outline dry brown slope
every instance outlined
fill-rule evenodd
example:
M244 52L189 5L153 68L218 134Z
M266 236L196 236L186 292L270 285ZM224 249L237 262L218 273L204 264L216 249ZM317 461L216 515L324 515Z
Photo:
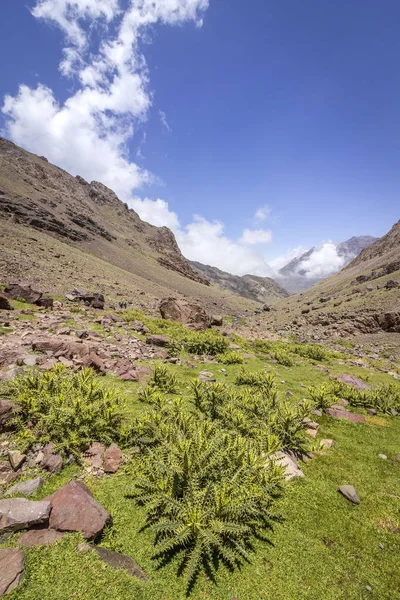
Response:
M44 286L53 292L62 293L74 286L95 287L108 294L120 294L136 298L145 295L151 305L167 294L175 293L197 298L214 310L240 314L255 307L253 303L209 285L188 263L179 250L172 232L166 228L157 228L145 222L110 190L98 182L87 183L81 177L74 177L42 158L29 153L0 137L0 225L2 234L0 240L0 280L4 282L13 279L22 278Z

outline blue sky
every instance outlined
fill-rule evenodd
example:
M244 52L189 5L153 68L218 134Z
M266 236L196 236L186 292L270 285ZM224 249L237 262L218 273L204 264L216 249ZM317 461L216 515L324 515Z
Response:
M326 243L320 259L326 262L324 274L341 266L329 241L338 242L357 234L383 235L399 219L400 163L400 71L398 67L400 6L397 1L265 0L155 0L51 0L3 0L0 9L0 51L3 58L0 85L0 103L3 107L0 125L5 135L27 148L88 179L102 179L147 220L172 227L186 256L238 273L268 274L302 249Z

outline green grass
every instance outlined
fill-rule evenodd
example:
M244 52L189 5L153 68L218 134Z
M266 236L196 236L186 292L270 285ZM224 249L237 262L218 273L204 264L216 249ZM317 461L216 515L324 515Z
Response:
M191 596L195 600L354 600L364 599L389 600L400 599L400 572L398 566L400 549L400 518L400 463L393 459L399 454L400 418L368 417L367 424L353 424L323 417L317 439L330 438L334 440L334 448L302 466L306 476L287 485L285 496L277 503L284 520L268 533L269 543L257 541L251 563L232 573L221 566L214 584L203 575L197 581ZM149 583L142 583L102 563L95 553L78 553L75 546L83 539L78 535L69 535L52 547L26 550L26 577L21 587L9 596L10 600L181 600L186 597L184 584L176 575L177 562L173 562L158 571L151 557L153 550L153 534L141 530L147 513L128 497L136 473L127 466L115 475L98 480L90 477L88 484L94 495L113 515L113 526L105 535L101 543L107 547L133 556L149 575ZM316 368L314 361L297 357L295 366L287 367L273 362L262 352L256 359L246 361L244 367L249 372L265 371L275 373L281 396L288 390L293 394L287 401L296 403L308 396L306 387L329 382L328 374ZM226 373L221 372L222 364L197 364L193 369L183 366L168 368L178 377L178 393L187 395L189 382L203 370L211 371L218 382L232 386L243 365L224 365ZM146 407L136 399L141 385L107 376L102 381L123 395L126 412L133 417L142 414ZM368 369L339 364L330 358L324 365L332 374L347 373L366 377L371 385L392 381L386 374ZM34 499L46 497L77 474L80 468L72 466L49 478ZM339 486L346 483L355 485L362 503L353 506L337 492ZM16 535L0 547L15 545L18 539ZM377 457L381 452L390 457L386 462Z

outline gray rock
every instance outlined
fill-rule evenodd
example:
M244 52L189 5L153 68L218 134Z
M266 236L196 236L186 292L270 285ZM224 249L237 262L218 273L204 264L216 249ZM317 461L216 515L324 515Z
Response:
M8 496L18 494L22 496L27 496L35 494L38 489L43 483L44 480L41 478L37 478L32 480L21 482L16 484L7 490L7 492L3 495Z
M102 561L106 563L115 569L122 569L126 571L131 575L145 582L149 581L147 575L143 569L137 564L133 558L123 554L109 550L103 547L94 546L93 548L98 554Z
M285 452L279 451L273 457L277 464L283 467L285 474L285 479L288 481L294 478L299 477L304 477L304 474L297 464L295 460Z
M9 451L8 455L10 463L15 472L16 471L17 471L22 464L26 458L26 455L16 450L12 451Z
M340 486L338 491L347 499L351 502L355 504L361 503L356 490L353 486L349 485L343 485L341 486Z
M383 460L387 460L388 457L384 454L379 454L378 457L379 458Z
M17 588L23 579L24 571L24 556L21 550L17 548L10 548L6 549L0 550L0 596L7 595Z
M12 499L4 499L0 500L0 533L7 531L17 531L28 527L35 524L40 524L48 522L51 510L51 501L42 501L36 502L21 498L14 498Z
M327 448L327 449L331 449L333 447L334 443L334 441L330 439L324 439L320 441L321 445L322 446L323 446Z

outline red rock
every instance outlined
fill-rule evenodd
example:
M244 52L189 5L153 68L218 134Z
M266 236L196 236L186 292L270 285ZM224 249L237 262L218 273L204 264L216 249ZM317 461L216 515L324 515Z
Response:
M0 429L9 421L14 417L13 412L15 409L15 405L5 399L0 399Z
M22 581L24 573L24 556L21 550L16 548L10 548L6 549L0 550L0 596L6 595L12 592Z
M104 444L97 442L93 442L89 448L84 454L87 463L94 467L100 468L103 464L103 455L105 448Z
M40 546L48 546L58 541L64 537L65 533L52 529L46 528L41 529L33 529L25 532L19 537L18 543L26 547Z
M22 299L31 304L35 304L42 297L42 293L34 290L28 285L24 285L16 283L8 285L5 291L11 298L16 299Z
M120 377L121 380L130 381L138 381L139 379L138 375L136 371L137 370L131 370L131 371L123 373Z
M356 423L365 423L366 421L365 417L359 414L353 413L349 411L333 408L329 408L325 410L326 414L335 418L341 419L345 419L351 422Z
M73 481L61 488L54 494L47 498L52 504L52 510L49 524L50 528L60 531L69 532L81 531L87 540L93 539L101 533L107 524L112 522L111 516L100 503L95 500L87 487L80 481L77 482Z
M370 390L371 388L366 382L352 375L346 374L342 374L337 377L337 379L345 384L354 388L358 390Z
M195 302L180 298L170 297L162 300L159 308L162 318L180 322L189 326L195 326L198 330L210 328L213 319L205 310L201 305Z
M148 335L146 339L146 343L150 345L162 347L164 347L168 346L169 342L170 341L168 336L162 335Z
M122 452L119 447L115 444L111 444L109 448L106 451L104 455L104 469L106 473L115 473L119 468L122 462L123 458Z
M44 457L41 463L42 467L51 473L57 473L61 471L63 465L63 461L62 456L53 452L54 444L48 443L43 450Z

